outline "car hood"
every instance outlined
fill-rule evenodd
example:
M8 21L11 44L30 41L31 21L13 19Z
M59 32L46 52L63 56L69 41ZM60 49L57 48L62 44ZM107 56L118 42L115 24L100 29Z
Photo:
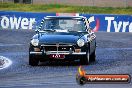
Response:
M50 44L61 43L67 43L76 44L77 40L84 34L82 33L76 33L78 32L72 33L58 33L52 32L54 33L51 32L47 33L49 32L45 33L41 33L39 37L39 42L42 43Z

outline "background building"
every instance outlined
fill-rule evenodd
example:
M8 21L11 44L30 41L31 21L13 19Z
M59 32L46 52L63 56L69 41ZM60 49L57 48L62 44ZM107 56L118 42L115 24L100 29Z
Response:
M0 2L10 2L19 3L34 4L62 4L71 5L86 6L90 6L105 7L132 7L132 0L0 0Z
M7 2L20 3L31 4L32 2L32 0L0 0L0 2L5 3L3 2Z

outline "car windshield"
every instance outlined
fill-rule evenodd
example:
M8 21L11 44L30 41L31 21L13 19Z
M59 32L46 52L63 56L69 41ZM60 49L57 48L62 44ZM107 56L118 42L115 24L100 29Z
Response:
M43 24L41 29L44 30L49 30L54 31L52 30L56 31L60 30L61 31L76 31L74 32L79 31L86 31L86 28L83 20L77 19L45 19L44 23Z

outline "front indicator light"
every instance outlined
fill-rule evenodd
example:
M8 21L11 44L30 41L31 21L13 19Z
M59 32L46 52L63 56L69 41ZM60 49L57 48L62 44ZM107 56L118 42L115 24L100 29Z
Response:
M37 52L41 50L38 48L34 48L34 52L35 51Z
M75 49L76 54L77 53L81 52L81 49Z

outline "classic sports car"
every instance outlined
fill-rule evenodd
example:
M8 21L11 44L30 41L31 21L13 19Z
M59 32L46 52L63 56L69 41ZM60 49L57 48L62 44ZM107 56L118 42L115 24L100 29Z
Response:
M32 37L29 50L29 65L35 66L38 65L39 61L54 60L69 60L69 61L78 59L79 61L80 59L81 64L87 64L91 61L95 61L95 57L96 57L95 53L96 47L96 37L94 33L89 26L89 23L87 18L82 16L70 16L66 17L60 16L46 16L48 17L44 17L38 30L36 30L36 34Z

